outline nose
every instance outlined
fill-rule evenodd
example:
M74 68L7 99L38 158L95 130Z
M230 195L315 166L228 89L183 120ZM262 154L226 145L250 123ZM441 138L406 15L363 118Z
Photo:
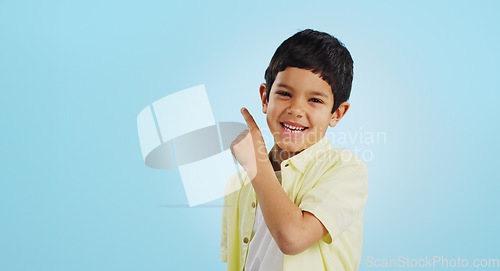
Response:
M304 113L304 110L305 106L301 100L296 99L292 101L288 109L288 114L293 116L299 118L303 117Z

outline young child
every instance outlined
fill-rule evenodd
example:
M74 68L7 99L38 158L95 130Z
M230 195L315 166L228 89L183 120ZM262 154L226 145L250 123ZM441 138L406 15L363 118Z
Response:
M297 33L282 43L275 53L265 73L266 83L260 86L262 110L266 115L267 122L275 143L268 155L260 131L249 112L243 107L242 112L249 129L238 136L231 146L232 153L244 170L231 177L226 186L222 219L221 252L222 261L227 263L227 270L265 271L282 270L358 270L361 258L364 207L367 199L368 181L368 171L364 162L347 149L334 149L325 134L328 126L333 127L340 121L350 107L348 102L353 78L353 62L349 52L337 39L329 34L308 29Z

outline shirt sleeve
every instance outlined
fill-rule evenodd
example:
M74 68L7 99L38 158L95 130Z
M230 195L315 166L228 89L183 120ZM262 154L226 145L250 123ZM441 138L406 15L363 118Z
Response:
M329 244L352 224L363 214L368 192L368 170L364 162L353 153L347 150L337 152L336 162L327 170L321 176L315 186L305 194L299 206L301 210L310 212L318 218L329 232L322 240Z
M241 170L229 178L226 184L224 192L224 200L222 212L221 231L221 261L227 263L228 259L227 255L229 244L228 237L231 225L230 219L234 220L234 217L229 217L235 215L229 208L235 202L229 202L235 197L231 195L241 189L244 179L245 181L246 173L242 170Z
M227 241L227 203L226 196L224 196L224 202L222 212L221 234L221 261L227 263L227 249L228 245Z

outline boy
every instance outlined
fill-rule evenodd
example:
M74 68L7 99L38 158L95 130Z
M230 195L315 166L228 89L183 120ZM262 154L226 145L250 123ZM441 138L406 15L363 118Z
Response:
M353 61L347 49L334 37L329 34L308 29L297 33L282 43L274 55L265 74L266 83L260 86L262 109L274 138L275 143L268 155L259 129L247 109L241 108L249 129L238 136L231 146L232 153L244 170L231 177L227 184L223 210L221 244L221 257L223 262L227 262L228 270L270 270L358 270L361 258L363 213L368 191L368 172L365 164L350 151L333 148L325 134L328 126L334 127L346 113L350 106L347 100L350 94L353 74Z

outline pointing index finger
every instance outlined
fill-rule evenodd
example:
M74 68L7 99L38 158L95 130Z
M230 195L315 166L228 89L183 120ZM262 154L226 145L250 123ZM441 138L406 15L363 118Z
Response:
M241 110L241 112L245 120L250 131L256 130L258 131L259 129L255 121L249 112L245 107L242 107Z

